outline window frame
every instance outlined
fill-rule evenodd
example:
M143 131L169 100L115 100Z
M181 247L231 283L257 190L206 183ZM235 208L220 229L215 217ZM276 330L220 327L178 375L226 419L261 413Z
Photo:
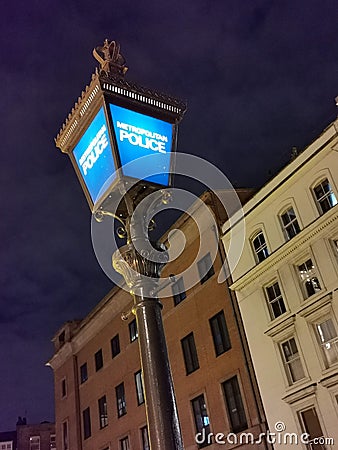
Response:
M91 421L90 408L89 406L83 410L82 413L83 433L83 439L85 440L91 437L92 433L91 428Z
M131 343L135 342L138 338L138 330L136 318L134 318L128 325L129 329L129 333L130 343Z
M266 260L270 255L269 246L268 248L266 237L265 239L265 234L262 228L260 228L253 233L250 239L250 244L256 263L258 264ZM264 246L261 242L257 249L254 242L260 236L262 236L264 241ZM262 255L265 255L261 260L260 255L263 251Z
M295 237L295 236L301 232L301 228L299 224L298 218L294 208L292 205L288 205L279 215L280 224L285 238L288 241ZM288 223L285 223L283 217L288 216L286 217L290 218L290 214L289 213L292 209L293 215L294 213L294 218L289 220ZM293 230L290 234L289 230L291 229Z
M117 410L117 414L118 418L120 418L127 414L126 401L125 391L124 386L124 382L121 383L115 387L116 404Z
M319 415L317 411L316 405L312 404L308 405L307 405L302 408L297 410L296 415L297 413L297 418L301 429L304 433L308 433L310 439L308 444L306 444L306 448L310 450L310 449L314 448L312 446L313 440L317 438L323 437L325 436L325 432L323 432L323 428ZM321 433L321 435L315 436L311 436L311 433L309 433L308 425L304 420L303 413L310 411L311 410L313 410L319 426ZM319 444L317 443L315 448L318 449L326 450L327 447L323 444Z
M121 350L120 345L119 333L117 333L111 340L111 351L112 359L113 359L120 354Z
M315 183L312 185L311 189L319 214L322 215L329 211L330 210L335 206L337 205L337 198L335 190L333 188L333 183L331 183L328 176L325 176L320 179ZM322 185L326 181L330 188L330 190L326 192L320 197L317 196L315 189ZM330 205L328 209L323 208L322 203L322 201L326 201L330 196L331 195L333 195L334 201L333 200L334 205Z
M136 394L137 402L138 406L139 406L145 403L145 398L144 394L143 381L142 370L140 369L134 374L135 384Z
M103 353L102 348L101 348L95 353L94 357L95 363L95 368L96 372L97 372L102 369L104 364Z
M29 450L40 450L41 448L41 440L40 435L31 435L29 439Z
M62 450L69 450L69 433L68 424L68 420L66 420L62 422Z
M270 320L274 320L280 317L288 311L288 309L286 303L284 299L283 293L278 279L275 279L263 287L264 292L267 306L269 312ZM276 295L273 299L270 295L270 292L274 291L275 292L276 291L275 286L278 285L279 295ZM273 303L274 304L278 303L278 309L279 307L280 314L276 315L273 307ZM285 310L283 312L281 307L281 305L280 307L281 301L283 305Z
M225 353L231 349L231 341L226 321L224 311L223 309L217 313L209 319L209 324L213 340L215 355L217 357ZM218 337L216 328L213 324L216 322L219 332L220 339ZM218 338L221 342L217 342Z
M107 400L106 395L104 395L98 399L98 407L99 419L99 423L100 429L102 429L108 426L108 411Z
M319 345L320 349L321 356L324 363L326 369L337 366L338 362L338 328L337 323L333 315L328 315L321 317L316 320L312 324L316 338L317 344ZM331 320L334 331L335 331L336 336L330 339L326 340L327 341L322 340L322 336L318 328L321 325ZM326 352L325 353L324 345L330 344L331 345L333 340L333 344L335 351L335 355L336 359L334 362L330 363L329 359Z
M141 438L142 450L150 450L150 445L148 428L146 424L145 426L141 427L140 430Z
M172 290L173 296L174 306L176 306L182 302L187 297L185 289L183 276L181 276L173 283L172 284ZM177 292L175 292L175 287L178 287Z
M319 293L323 291L322 282L320 276L319 271L312 255L306 255L303 259L298 261L296 265L297 276L299 281L304 299L308 299ZM302 275L302 271L301 269L302 265L305 268L304 275ZM309 270L309 268L307 267L310 261L312 265ZM319 286L316 290L316 283ZM309 290L312 288L313 292Z
M203 284L215 274L213 263L210 252L208 252L198 261L197 262L197 266L200 280L200 284Z
M197 350L194 337L194 333L190 331L190 333L181 339L181 344L183 357L186 370L186 375L189 375L194 372L200 368Z
M81 384L85 383L88 379L88 367L87 362L84 362L80 367L80 384ZM84 374L85 376L85 377L83 376Z
M203 443L199 443L197 447L202 448L211 445L212 441L209 438L211 428L210 421L210 417L207 406L204 393L202 393L190 400L191 408L193 416L195 426L196 434L202 433L205 428L205 439ZM205 417L209 423L204 424ZM195 409L195 405L199 407ZM204 415L203 413L207 413Z
M230 426L231 426L231 432L238 433L245 430L249 428L248 423L248 419L238 377L236 374L228 379L222 382L221 386ZM230 395L228 387L232 390L232 398ZM236 421L238 422L236 425Z
M279 342L279 348L283 364L284 370L289 386L291 386L297 383L306 378L305 366L304 366L300 350L299 344L295 336L296 335L291 335ZM300 378L294 379L293 371L290 368L295 361L299 361L300 366L303 374ZM297 356L289 360L288 361L287 356L284 350L284 345L293 341L297 350L297 353L292 353L293 352L291 343L288 348L291 349L292 357L297 354Z
M126 437L121 438L119 442L120 446L120 450L130 450L129 436L124 436Z

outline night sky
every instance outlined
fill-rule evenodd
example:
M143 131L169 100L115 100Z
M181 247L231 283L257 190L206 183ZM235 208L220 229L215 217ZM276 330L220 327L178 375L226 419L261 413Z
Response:
M102 44L105 38L118 41L129 66L128 79L187 100L188 110L180 128L178 150L203 157L218 166L236 187L259 187L290 160L292 146L304 149L337 115L334 99L338 94L338 6L336 0L296 0L276 1L260 0L129 1L18 0L3 3L0 16L1 54L1 201L0 382L0 431L14 429L18 415L26 416L29 423L54 419L52 370L44 365L53 353L51 338L65 320L84 317L112 286L95 259L90 236L90 212L68 157L55 148L54 139L65 118L90 78L97 64L92 55L92 48Z

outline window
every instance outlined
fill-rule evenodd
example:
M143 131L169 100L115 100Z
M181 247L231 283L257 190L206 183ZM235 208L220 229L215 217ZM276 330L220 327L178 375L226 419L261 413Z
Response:
M332 319L328 318L322 322L315 325L316 332L322 349L326 364L328 367L338 362L338 338L336 329Z
M62 427L62 450L69 450L68 437L68 422L63 422Z
M90 437L91 435L91 422L90 413L90 409L89 407L84 410L83 411L83 431L84 439L86 439Z
M280 316L286 312L286 308L284 302L280 289L278 282L276 282L271 285L267 287L266 288L266 293L268 301L268 305L271 318L272 319L274 319Z
M214 270L211 259L210 253L207 253L198 263L197 262L200 279L201 284L205 283L208 279L214 275Z
M287 377L290 384L291 384L305 377L305 376L301 361L296 342L294 338L290 338L290 339L282 343L281 346L283 361Z
M137 323L135 318L133 321L129 323L129 328L130 342L134 342L138 337Z
M186 370L187 375L193 372L199 368L199 364L195 343L193 333L191 333L181 340L181 342L183 353Z
M99 418L100 430L108 425L108 421L107 406L106 396L105 395L98 400Z
M174 301L174 305L176 306L186 298L185 286L184 285L183 277L180 277L172 286L173 297Z
M291 207L287 210L280 216L283 230L285 236L288 240L293 238L294 236L300 232L300 229L294 209Z
M50 434L50 450L56 450L56 435L54 434Z
M137 399L138 405L140 405L144 403L144 393L143 386L142 373L140 369L139 371L135 373L135 382Z
M219 313L212 317L209 321L212 333L214 345L216 356L218 356L222 354L231 348L231 345L229 336L223 311L220 311Z
M126 414L126 405L125 396L124 383L122 383L115 388L116 394L117 409L118 417L121 417Z
M66 397L67 392L66 385L66 379L64 379L66 378L62 379L61 384L61 394L62 398Z
M199 443L199 447L204 447L212 442L208 440L208 436L210 432L210 423L208 414L203 394L197 397L191 401L194 418L196 430L197 433L201 433L204 429L206 438L203 443Z
M269 255L268 249L267 246L264 235L262 231L259 231L254 237L252 240L252 246L255 254L256 262L260 262L266 259Z
M141 428L142 447L142 450L150 450L150 446L149 439L148 429L146 425L145 427Z
M120 345L119 336L118 334L112 338L111 341L111 347L112 359L120 353Z
M308 433L309 437L309 441L306 447L307 449L320 450L322 449L325 450L325 445L313 442L316 440L318 442L317 438L322 438L323 434L322 430L317 414L316 410L314 406L298 413L298 415L302 429L304 433Z
M30 443L29 450L40 450L40 436L31 436L30 439Z
M327 178L323 180L313 188L313 190L317 203L320 213L323 214L329 210L337 204L337 200L332 188Z
M99 371L103 366L103 359L102 348L95 353L95 367L96 371Z
M225 400L230 421L231 427L232 432L236 433L242 431L247 428L247 421L242 399L237 377L236 375L230 379L226 381L222 384Z
M81 384L85 382L88 378L87 363L84 363L84 364L80 366L80 378Z
M126 437L120 440L120 449L123 450L128 450L130 449L129 444L129 439L130 438Z
M311 259L310 258L302 264L298 266L298 270L303 289L305 296L309 297L313 295L321 290L321 286L317 277L316 269Z

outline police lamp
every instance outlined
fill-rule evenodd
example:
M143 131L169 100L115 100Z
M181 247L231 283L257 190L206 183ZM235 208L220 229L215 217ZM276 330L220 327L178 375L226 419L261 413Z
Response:
M113 201L114 193L121 186L132 186L129 192L132 199L141 198L157 189L170 186L172 182L173 156L176 149L177 135L177 126L183 116L186 109L185 103L168 95L140 86L125 79L127 68L124 58L120 52L120 45L114 41L105 40L104 45L94 49L93 54L100 64L100 68L93 74L90 84L85 88L62 127L55 140L57 148L69 155L91 210L94 213L100 209L109 209L109 202ZM149 175L149 160L152 166L151 175Z

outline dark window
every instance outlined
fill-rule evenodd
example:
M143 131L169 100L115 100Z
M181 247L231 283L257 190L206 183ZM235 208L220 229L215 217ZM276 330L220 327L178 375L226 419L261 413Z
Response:
M59 334L58 338L60 346L61 344L62 346L65 342L65 330L64 330Z
M210 253L208 253L207 253L198 263L197 262L201 285L202 284L208 280L208 279L214 275L214 270L211 259Z
M108 421L107 406L106 396L105 395L98 400L99 418L100 430L108 425Z
M63 379L61 383L61 393L62 397L66 397L67 394L66 379Z
M268 300L268 304L271 318L274 319L286 312L286 308L284 302L280 289L278 282L276 282L270 286L266 287L266 292Z
M299 412L299 417L303 431L309 435L309 440L306 446L307 449L316 450L325 450L326 448L324 444L320 444L320 439L317 438L323 438L323 433L316 411L315 407L310 407L309 409Z
M118 334L112 338L111 341L111 347L112 359L120 353L120 345L119 336Z
M84 383L88 378L87 363L84 363L84 364L80 366L80 379L81 383Z
M139 371L135 373L135 382L137 398L138 405L140 405L144 403L144 393L143 386L142 373L140 369Z
M68 439L68 422L63 422L62 427L62 450L69 450Z
M286 239L290 239L300 232L300 228L297 219L296 215L292 207L289 208L289 209L282 214L280 215L284 234L286 238Z
M91 422L90 413L90 409L88 406L83 412L83 425L84 439L86 439L90 437L91 435Z
M255 253L256 261L260 262L266 259L269 255L269 254L267 246L264 235L262 231L261 231L253 238L252 243L252 245Z
M128 437L126 437L120 440L120 449L123 450L128 450L130 449L129 445L129 441Z
M302 264L298 266L299 275L303 288L304 294L309 297L320 291L321 287L319 281L317 277L317 272L315 267L311 259L309 259Z
M181 302L186 298L186 294L184 284L183 277L180 277L172 286L172 288L174 303L175 306L179 304Z
M337 200L332 188L328 180L329 179L325 179L315 186L313 190L316 198L319 210L322 214L326 212L330 209L337 204Z
M196 430L197 433L201 433L205 429L205 438L204 442L200 443L199 446L201 448L211 444L211 442L208 438L210 431L210 423L205 401L204 399L204 395L202 394L191 401L193 411Z
M142 446L142 450L150 450L150 446L149 439L148 429L146 425L145 427L141 428Z
M195 344L193 333L191 333L181 340L182 347L185 365L186 369L186 373L189 374L193 372L199 368L199 364L198 357Z
M102 348L95 353L95 365L96 371L100 370L103 366L103 359Z
M133 321L129 323L129 328L130 342L134 342L138 337L137 323L135 318Z
M122 383L115 388L116 394L117 409L118 417L120 417L126 414L126 405L125 396L124 383Z
M231 348L231 345L229 336L223 311L220 311L219 313L212 317L209 321L212 333L215 351L217 356L222 354Z
M233 377L222 384L226 403L228 413L231 425L232 432L236 433L241 431L247 428L247 422L244 408L240 391L238 381L236 376Z

